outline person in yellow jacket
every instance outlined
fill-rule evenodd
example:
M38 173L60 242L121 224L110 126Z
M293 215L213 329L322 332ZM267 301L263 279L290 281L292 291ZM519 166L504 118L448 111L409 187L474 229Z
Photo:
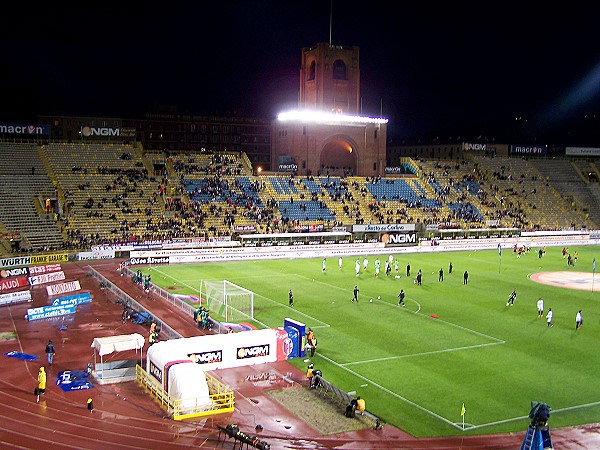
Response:
M366 407L365 400L359 396L358 398L357 396L356 412L362 414L364 414Z
M154 331L149 334L149 345L151 346L156 343L159 342L159 337L157 332L155 331Z
M314 366L313 364L309 364L307 369L306 376L307 379L309 383L309 387L312 387L314 374Z
M38 377L38 386L36 389L36 401L39 402L39 398L41 394L45 394L46 387L47 377L45 370L46 369L42 366L39 370Z

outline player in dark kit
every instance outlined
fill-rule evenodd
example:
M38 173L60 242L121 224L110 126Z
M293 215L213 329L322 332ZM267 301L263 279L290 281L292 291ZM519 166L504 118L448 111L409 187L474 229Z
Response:
M405 299L405 294L403 290L401 290L398 296L399 300L399 305L404 306L405 306L404 297Z
M352 302L358 302L358 296L359 290L357 286L355 286L353 292L353 297Z
M516 299L517 295L516 289L514 289L510 295L508 300L506 304L506 306L513 306Z

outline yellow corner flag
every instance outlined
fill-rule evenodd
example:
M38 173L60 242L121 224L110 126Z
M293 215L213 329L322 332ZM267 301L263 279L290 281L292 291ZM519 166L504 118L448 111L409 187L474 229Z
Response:
M464 418L465 412L466 412L464 402L462 405L461 412L461 416L463 416Z

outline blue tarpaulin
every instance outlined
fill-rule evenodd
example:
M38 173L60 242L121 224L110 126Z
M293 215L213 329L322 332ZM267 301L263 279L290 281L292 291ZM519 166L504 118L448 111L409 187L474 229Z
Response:
M65 371L59 372L56 380L56 384L65 392L80 390L85 390L95 388L88 380L88 375L87 371L79 370L74 371Z
M40 358L39 357L39 356L22 353L20 352L13 351L5 353L4 352L4 356L6 356L21 359L28 361L32 361Z

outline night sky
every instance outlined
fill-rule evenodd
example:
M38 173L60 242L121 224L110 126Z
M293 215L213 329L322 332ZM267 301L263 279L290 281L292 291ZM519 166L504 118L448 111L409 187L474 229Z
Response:
M4 11L1 23L2 53L0 120L5 121L31 121L39 114L86 115L116 117L138 117L163 105L174 106L180 113L229 115L235 112L272 119L279 112L296 106L302 48L330 40L330 0L228 1L144 2L139 8L127 2L105 2L65 6L61 2ZM439 135L443 139L463 134L502 134L506 128L527 130L526 137L539 140L575 119L600 113L600 7L577 2L536 8L523 2L392 2L388 1L356 2L333 0L332 44L359 46L363 114L390 118L388 136L400 140Z

